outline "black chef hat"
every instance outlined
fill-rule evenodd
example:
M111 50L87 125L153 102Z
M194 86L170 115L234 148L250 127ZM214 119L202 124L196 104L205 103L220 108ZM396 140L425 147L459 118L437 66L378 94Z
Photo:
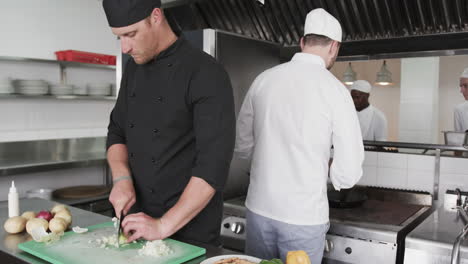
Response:
M157 8L161 7L161 0L103 0L103 7L107 17L108 22L110 27L123 27L131 25L140 21L148 17L156 7Z

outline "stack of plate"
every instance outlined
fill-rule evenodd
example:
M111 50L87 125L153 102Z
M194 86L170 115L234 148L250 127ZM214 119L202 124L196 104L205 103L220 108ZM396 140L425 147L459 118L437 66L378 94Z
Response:
M51 86L50 91L51 94L54 95L71 95L73 92L73 85L62 84L59 84Z
M47 82L43 80L16 80L17 88L17 92L21 94L28 95L43 95L48 93L49 91L49 87Z
M74 86L73 89L73 94L76 95L88 95L88 87L86 86Z
M87 85L88 91L88 95L97 96L107 96L111 94L111 88L112 84L108 83L90 83Z
M9 94L14 93L14 88L12 84L12 81L8 78L4 79L0 79L0 94Z

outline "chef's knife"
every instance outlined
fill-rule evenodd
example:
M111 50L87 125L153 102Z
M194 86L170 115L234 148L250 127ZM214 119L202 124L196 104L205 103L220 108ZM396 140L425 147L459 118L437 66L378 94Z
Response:
M120 238L122 233L123 235L122 222L124 217L123 210L122 210L120 214L120 217L118 221L118 225L117 240L118 245L120 246Z

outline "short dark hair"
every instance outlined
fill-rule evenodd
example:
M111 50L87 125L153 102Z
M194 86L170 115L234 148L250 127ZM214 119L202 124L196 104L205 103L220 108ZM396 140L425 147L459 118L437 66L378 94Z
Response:
M326 46L330 44L333 40L328 37L323 35L312 34L308 34L303 37L303 41L305 46Z

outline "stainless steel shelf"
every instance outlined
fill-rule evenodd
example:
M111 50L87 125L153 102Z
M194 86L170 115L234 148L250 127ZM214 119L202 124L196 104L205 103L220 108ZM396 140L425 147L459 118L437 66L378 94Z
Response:
M0 94L0 99L48 99L69 100L112 100L116 101L116 97L112 96L91 96L69 95L33 95L11 94Z
M60 169L79 168L95 166L102 166L106 168L106 137L97 137L95 138L55 139L47 140L18 142L6 142L0 143L0 177L19 174L30 173Z
M94 64L88 63L84 63L68 61L63 61L48 59L25 58L20 57L16 57L0 56L0 61L24 62L29 62L44 63L55 64L59 65L63 67L68 67L89 68L106 69L111 70L115 70L116 66L112 65Z

